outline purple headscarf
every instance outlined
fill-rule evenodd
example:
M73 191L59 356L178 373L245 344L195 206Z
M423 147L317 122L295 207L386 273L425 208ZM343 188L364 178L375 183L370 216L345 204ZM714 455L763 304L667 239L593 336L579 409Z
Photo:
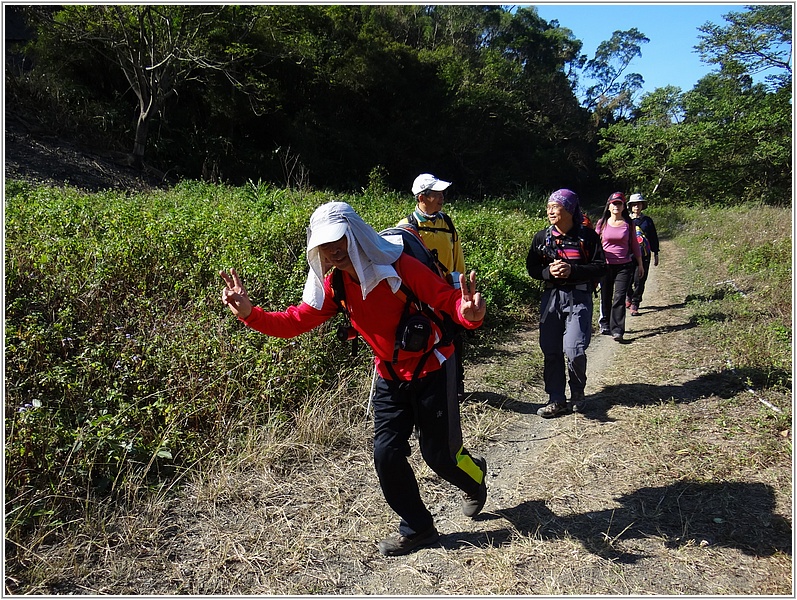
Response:
M566 211L572 215L574 224L581 225L583 220L583 216L580 209L580 204L578 196L572 191L568 189L559 189L551 194L547 202L561 205Z

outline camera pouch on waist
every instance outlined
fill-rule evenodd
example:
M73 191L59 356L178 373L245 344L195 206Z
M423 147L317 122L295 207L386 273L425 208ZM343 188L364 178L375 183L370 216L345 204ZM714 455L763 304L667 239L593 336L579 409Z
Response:
M398 334L400 348L405 351L410 352L418 352L426 349L432 330L431 320L423 314L418 313L410 316L404 321L403 327L400 327Z

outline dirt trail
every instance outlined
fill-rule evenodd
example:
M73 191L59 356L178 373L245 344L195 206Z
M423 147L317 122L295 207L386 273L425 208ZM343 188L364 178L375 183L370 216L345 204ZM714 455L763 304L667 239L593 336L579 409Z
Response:
M462 516L458 491L435 476L421 460L416 446L410 459L441 536L440 543L403 557L383 558L377 550L377 541L396 531L397 519L382 499L372 464L372 425L358 406L334 451L326 444L286 445L261 439L221 463L193 469L180 493L131 504L128 513L95 525L110 536L101 548L92 542L82 551L67 545L48 549L48 568L66 574L32 593L215 595L432 595L737 594L785 593L791 587L781 573L788 573L790 546L778 538L773 561L730 544L715 548L710 541L673 543L712 496L710 490L689 508L677 474L667 481L649 477L635 461L643 449L634 435L640 412L659 403L627 398L629 366L653 361L662 368L648 376L635 371L635 382L657 392L663 400L699 380L683 356L694 354L680 267L682 257L672 242L662 243L662 265L652 269L640 317L628 317L625 345L596 334L588 351L588 392L594 404L584 413L545 420L535 415L545 398L541 382L535 378L540 360L536 326L519 332L505 344L467 367L466 391L472 394L462 407L465 443L473 452L487 457L489 495L484 511L474 520ZM701 417L705 406L684 403L674 409L675 418ZM317 423L332 416L313 413L304 416L311 427L340 431L344 424ZM751 485L738 494L740 504L747 504L761 488ZM771 516L777 535L790 528ZM676 504L662 508L661 502L671 497Z

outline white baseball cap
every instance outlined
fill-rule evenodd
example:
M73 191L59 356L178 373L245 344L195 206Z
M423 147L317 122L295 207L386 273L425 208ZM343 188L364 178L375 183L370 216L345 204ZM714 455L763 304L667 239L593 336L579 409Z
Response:
M421 193L428 190L435 191L445 191L451 184L451 182L441 180L431 174L426 173L418 176L414 181L412 187L412 193L416 196Z

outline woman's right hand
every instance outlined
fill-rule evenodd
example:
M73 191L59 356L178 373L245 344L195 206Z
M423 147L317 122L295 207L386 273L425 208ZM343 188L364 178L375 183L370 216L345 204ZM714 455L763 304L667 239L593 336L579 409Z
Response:
M570 264L563 260L557 259L549 266L549 271L554 278L561 279L567 279L571 274L572 270Z
M218 272L227 286L222 290L221 299L222 303L227 306L234 315L242 320L246 320L252 312L253 306L243 285L235 269L231 268L229 275L223 271Z

